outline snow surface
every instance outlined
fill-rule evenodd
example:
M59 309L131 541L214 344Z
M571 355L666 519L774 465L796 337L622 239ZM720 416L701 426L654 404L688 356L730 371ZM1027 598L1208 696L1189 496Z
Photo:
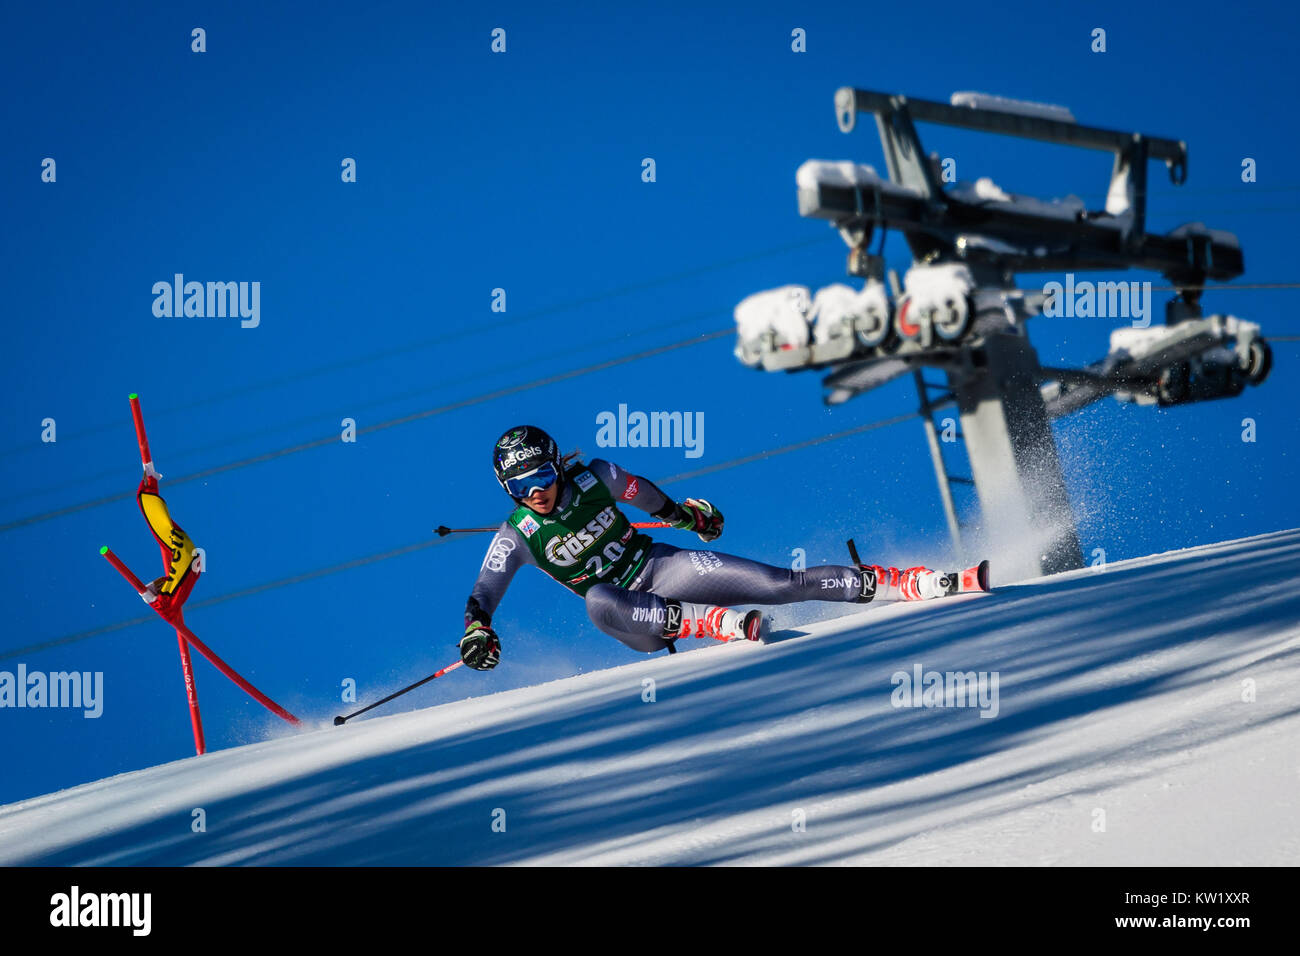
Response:
M779 634L772 645L716 644L573 678L335 728L331 726L122 775L0 808L0 865L375 864L1297 864L1300 853L1300 529L1004 585L994 592L932 602L873 606ZM998 672L998 715L984 718L976 708L902 708L891 705L892 675L919 664L925 670ZM205 810L206 832L192 832L193 809ZM654 702L643 701L644 680L654 679ZM446 678L472 682L477 675L461 669Z

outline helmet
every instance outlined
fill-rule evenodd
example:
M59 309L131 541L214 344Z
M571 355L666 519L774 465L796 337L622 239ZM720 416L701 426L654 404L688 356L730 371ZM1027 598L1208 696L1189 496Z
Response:
M498 439L493 450L493 468L498 481L502 487L515 501L527 497L533 487L545 488L563 478L563 470L557 444L546 432L535 426L520 426L509 430Z

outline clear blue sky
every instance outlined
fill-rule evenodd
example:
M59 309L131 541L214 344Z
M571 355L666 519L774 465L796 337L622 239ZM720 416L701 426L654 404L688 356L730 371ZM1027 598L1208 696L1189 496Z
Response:
M737 300L788 281L817 286L843 279L844 245L826 224L797 217L793 173L805 158L854 159L883 167L872 123L845 137L835 125L831 94L846 84L940 99L961 88L1067 104L1083 122L1187 139L1190 179L1177 191L1153 165L1152 230L1199 218L1242 239L1249 283L1299 279L1292 244L1296 14L1290 5L1185 3L928 7L923 18L898 6L747 4L713 14L686 3L614 12L605 5L249 4L26 4L3 13L4 349L6 399L0 412L0 525L124 493L129 497L0 532L5 610L0 669L104 671L104 716L87 721L77 711L0 709L0 803L193 753L173 632L157 619L21 655L12 652L149 614L97 552L107 543L144 577L158 574L158 555L131 497L139 471L126 394L139 391L171 511L210 558L191 603L429 540L435 525L497 524L510 506L488 469L489 446L504 428L526 422L657 479L914 409L910 379L826 410L817 375L764 375L739 366L728 337L487 401L167 488L167 480L337 434L344 416L364 427L728 327ZM1237 399L1158 412L1105 402L1057 426L1085 552L1102 546L1111 560L1298 525L1295 344L1279 343L1272 379ZM364 703L455 659L464 602L488 540L478 535L190 611L192 629L279 702L313 720L341 712L340 682L355 678ZM782 564L803 547L810 562L841 561L849 534L872 561L942 563L949 547L921 427L910 423L666 486L675 497L707 496L728 516L719 548ZM534 571L521 573L497 616L504 664L489 675L458 671L395 704L403 709L548 680L634 659L587 621L581 602ZM1046 197L1074 192L1099 205L1110 169L1105 157L924 128L926 147L957 157L961 179L990 175L1006 188ZM155 319L151 286L179 272L192 279L261 282L261 327L242 330L234 319ZM597 449L595 415L619 407L705 413L704 456L687 460L681 449ZM280 732L274 720L196 657L197 683L211 749ZM1083 364L1104 354L1111 320L1037 319L1029 331L1045 363ZM1298 290L1207 294L1205 305L1294 335ZM1108 52L1089 51L1092 28L1107 29ZM339 181L343 157L357 160L358 183ZM1242 158L1257 160L1259 182L1240 182ZM190 52L191 28L207 30L207 53ZM489 52L493 27L507 30L507 53ZM1257 420L1258 442L1241 443L1241 418ZM808 53L789 51L793 28L806 29ZM890 265L906 267L906 246L890 240ZM57 160L57 183L40 182L43 158ZM657 183L641 182L642 158L656 159ZM57 443L39 441L44 418L56 420ZM507 313L490 311L495 287L507 291Z

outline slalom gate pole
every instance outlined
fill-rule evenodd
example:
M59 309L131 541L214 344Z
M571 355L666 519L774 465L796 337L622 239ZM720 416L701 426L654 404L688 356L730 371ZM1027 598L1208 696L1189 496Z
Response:
M188 645L178 629L177 639L195 743L196 755L204 755L206 749L197 694L197 686ZM151 452L149 447L140 403L137 392L128 395L143 468L146 476L157 480L158 475L153 465ZM117 562L119 571L123 570L125 566Z
M341 726L348 720L381 705L457 668L464 663L458 660L433 674L351 714L344 716L335 716L334 721L335 726Z
M452 528L440 525L435 531L441 537L445 537L450 534L457 533L476 533L495 532L499 530L499 526L486 527ZM637 528L669 528L674 526L668 522L632 522L631 526Z
M199 708L196 683L194 678L192 665L189 649L183 637L178 630L177 638L185 682L196 751L196 755L204 755L206 749Z
M182 621L174 620L164 617L158 609L151 604L156 613L174 627L181 638L204 656L222 673L266 708L291 724L300 725L301 721L289 712L277 704L241 676L214 652L207 647ZM143 599L147 599L149 593L141 581L107 546L101 548L101 553L126 579ZM185 653L183 660L189 656Z
M247 693L273 713L295 726L301 725L301 720L277 704L246 680L210 649L182 623L171 622L186 641L203 655L221 672Z
M139 400L137 393L131 393L129 397L142 463L145 474L157 478L157 473L153 466L152 457L149 448Z
M170 596L157 594L147 587L106 545L99 551L118 571L157 614L173 626L176 631L197 753L205 753L205 745L190 652L190 646L197 650L234 683L273 713L295 726L302 722L253 686L204 644L184 623L182 607L188 592L181 595L179 602L172 604ZM142 465L145 476L140 489L152 488L152 493L157 494L158 476L149 446L138 394L133 392L128 396Z
M197 694L197 686L194 678L191 659L185 640L178 630L177 637L186 689L187 700L195 743L196 755L204 755L206 749ZM106 546L101 548L100 552L132 586L147 604L149 593L140 579Z
M146 595L146 589L140 579L105 545L99 552L106 558L133 587L142 598Z

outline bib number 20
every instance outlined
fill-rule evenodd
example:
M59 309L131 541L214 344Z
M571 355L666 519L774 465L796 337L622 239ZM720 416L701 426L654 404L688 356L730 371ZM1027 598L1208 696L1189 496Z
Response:
M619 541L611 541L605 547L603 551L604 558L608 561L608 565L604 564L600 555L594 555L587 561L586 566L589 573L601 578L621 557L624 552L624 547Z

